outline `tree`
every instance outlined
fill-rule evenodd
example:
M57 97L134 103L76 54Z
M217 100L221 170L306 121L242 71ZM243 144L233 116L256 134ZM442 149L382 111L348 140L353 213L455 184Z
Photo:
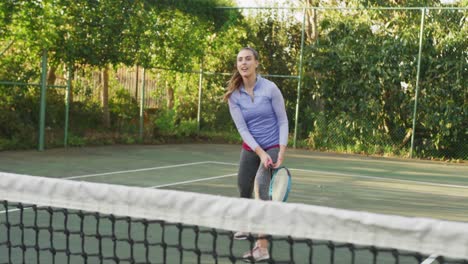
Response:
M305 18L305 30L307 37L307 43L310 44L314 43L317 40L319 32L318 31L318 26L317 24L318 20L317 13L317 9L311 8L314 7L318 7L320 2L320 0L303 0L300 2L304 5L303 6L308 8L305 13L306 17Z
M324 108L311 109L313 120L309 141L316 148L327 148L333 146L341 148L352 148L356 151L370 150L380 152L388 146L395 152L403 151L408 145L412 127L418 45L421 16L421 10L394 11L362 10L333 11L322 12L319 22L320 35L317 44L307 46L305 53L307 83L310 88L305 89L305 96L311 98L320 98ZM421 155L434 155L435 151L453 156L455 152L455 146L450 143L454 137L460 144L459 135L464 133L459 128L464 127L460 117L466 115L460 108L454 107L464 105L458 95L462 94L459 84L464 81L461 64L456 62L467 49L466 42L461 40L466 33L463 26L467 12L443 11L430 11L426 17L420 78L420 93L417 118L416 137L417 152ZM380 1L353 1L371 6L378 5ZM422 6L420 1L406 1L407 5ZM441 95L448 96L453 105L447 107L447 98Z

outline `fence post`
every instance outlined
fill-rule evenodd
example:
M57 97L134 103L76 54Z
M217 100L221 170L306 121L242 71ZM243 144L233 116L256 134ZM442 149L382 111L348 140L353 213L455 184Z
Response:
M417 106L419 89L420 69L421 59L422 49L423 35L425 18L426 8L421 8L421 22L419 38L419 46L418 59L417 66L416 87L415 96L414 101L415 99L414 105L413 116L412 133L411 137L410 158L414 157L413 156L414 146L414 138L416 126Z
M65 119L64 138L64 147L68 147L68 140L69 120L69 115L70 101L71 85L73 73L73 66L69 65L68 68L68 77L66 90L65 97Z
M143 142L144 128L144 111L145 93L145 84L146 72L146 68L143 68L143 74L142 78L143 78L141 87L140 106L140 115L139 134L139 139L141 143ZM137 81L138 83L138 78Z
M47 75L47 50L44 49L42 55L42 65L41 84L40 108L39 133L39 139L38 148L39 152L44 150L45 128L45 123L46 105Z
M203 74L203 62L200 63L199 80L199 88L198 99L198 103L197 122L197 133L199 136L200 132L201 112L201 108L202 92Z

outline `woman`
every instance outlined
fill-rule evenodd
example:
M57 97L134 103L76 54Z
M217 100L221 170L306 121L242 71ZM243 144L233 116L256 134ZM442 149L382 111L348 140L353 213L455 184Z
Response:
M238 175L238 186L241 198L251 198L253 190L256 199L269 200L268 194L270 179L269 167L278 168L283 162L288 139L288 123L283 96L275 84L257 74L257 69L259 65L259 54L252 48L246 47L241 49L237 56L237 69L228 83L228 89L223 98L229 103L229 107L232 118L243 140ZM244 255L244 258L259 260L269 259L267 239L258 239L255 247ZM235 235L235 239L247 239L247 234L238 231Z

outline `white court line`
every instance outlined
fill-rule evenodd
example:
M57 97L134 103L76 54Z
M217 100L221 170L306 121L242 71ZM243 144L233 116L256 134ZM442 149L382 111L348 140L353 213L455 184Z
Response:
M158 188L170 186L179 185L188 183L192 183L197 182L210 180L215 179L230 177L235 176L238 174L236 173L232 173L234 174L229 174L218 176L211 177L198 179L194 180L178 182L167 184L160 185L149 187L144 187L147 188Z
M369 176L353 174L334 172L323 171L317 170L295 169L292 168L289 170L294 171L299 171L316 173L321 174L335 175L360 178L373 179L384 181L386 181L384 180L402 182L420 184L433 186L446 187L459 188L468 189L468 186L462 185L446 184L436 183L421 181L409 180L390 178L381 177L373 176Z
M420 181L407 180L390 178L386 178L374 176L368 176L335 172L331 172L318 170L312 170L302 169L288 168L292 171L299 171L330 175L336 175L350 177L373 179L385 181L386 180L390 181L405 182L435 186L449 187L460 188L468 189L468 186L447 184L443 184ZM74 176L62 178L71 180L72 179L87 178L107 175L127 173L145 171L172 168L180 167L203 164L216 164L237 166L237 163L222 162L214 161L201 161L203 162L198 162L164 166L147 168L132 170L119 171L103 173ZM177 182L169 184L160 185L149 187L142 187L145 188L157 188L182 184L208 180L226 177L234 176L237 174L227 174L229 175L224 175L200 179L189 181ZM0 213L5 213L5 211L0 211Z
M184 181L167 184L153 186L147 187L141 187L144 188L152 188L152 189L164 187L179 185L184 184L210 180L223 178L235 176L238 174L236 173L232 173L234 174L229 174L211 177L198 179L189 181ZM13 212L21 210L19 209L15 209L11 210L8 210L8 212ZM0 211L0 214L2 214L6 213L6 211Z
M144 171L155 170L171 168L181 167L195 165L211 163L214 163L210 161L202 161L204 162L199 162L189 163L174 165L155 167L132 170L118 171L112 172L93 174L75 176L60 178L61 179L71 180L75 179L86 178L101 176L106 175L118 174L135 172ZM142 187L145 188L156 188L160 187L176 185L179 184L179 183L172 183L174 184L169 184L165 185L149 187ZM210 177L212 178L199 179L199 181L211 179L217 178L215 177ZM9 212L13 212L21 210L19 209L14 209L12 210L7 211ZM0 211L0 214L4 214L7 212L5 211ZM226 177L228 176L224 175L222 176L218 176L218 178ZM181 181L180 185L181 184L186 183Z
M425 260L420 264L430 264L434 262L438 256L434 254L431 255Z
M363 178L381 180L386 181L384 180L403 182L420 184L433 186L446 187L459 188L468 189L468 186L462 185L448 184L436 183L421 181L409 180L390 178L371 176L360 175L347 173L332 172L320 170L297 169L288 167L289 170L294 171L299 171L315 173L317 174L334 175L350 177ZM223 162L210 161L210 163L228 165L237 165L239 164Z
M172 168L188 166L195 165L210 163L212 162L208 161L204 161L202 162L186 163L184 164L172 165L156 167L146 168L131 170L120 171L101 173L84 175L74 176L62 178L63 179L72 179L87 178L100 176L118 174L128 173L145 171Z
M120 174L124 173L144 171L164 169L171 168L187 166L203 164L211 163L220 164L229 164L225 163L213 161L205 161L203 162L198 162L181 164L175 165L156 167L133 170L120 171L86 175L74 176L62 178L60 179L65 179L69 180L73 179L86 178L100 176L105 175ZM177 182L168 184L154 186L148 187L141 187L144 188L158 188L183 184L209 180L230 177L237 175L237 173L233 174L228 174L219 176L197 179L197 180ZM21 209L14 209L7 212L13 212L18 211ZM0 215L6 213L6 211L0 211ZM231 163L228 165L236 165Z
M217 164L226 165L230 165L237 166L240 164L236 163L221 162L215 161L208 161L210 163Z

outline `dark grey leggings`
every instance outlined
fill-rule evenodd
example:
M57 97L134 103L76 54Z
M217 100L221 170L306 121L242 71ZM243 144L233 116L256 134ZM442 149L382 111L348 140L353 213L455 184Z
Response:
M258 196L256 193L255 198L259 198L262 200L269 200L269 196L268 194L271 174L270 176L270 170L265 168L260 159L258 155L254 152L247 151L243 148L240 155L240 163L238 173L238 186L241 198L252 198L252 193L254 190L258 191ZM278 156L279 148L273 148L266 151L270 156L275 164Z

